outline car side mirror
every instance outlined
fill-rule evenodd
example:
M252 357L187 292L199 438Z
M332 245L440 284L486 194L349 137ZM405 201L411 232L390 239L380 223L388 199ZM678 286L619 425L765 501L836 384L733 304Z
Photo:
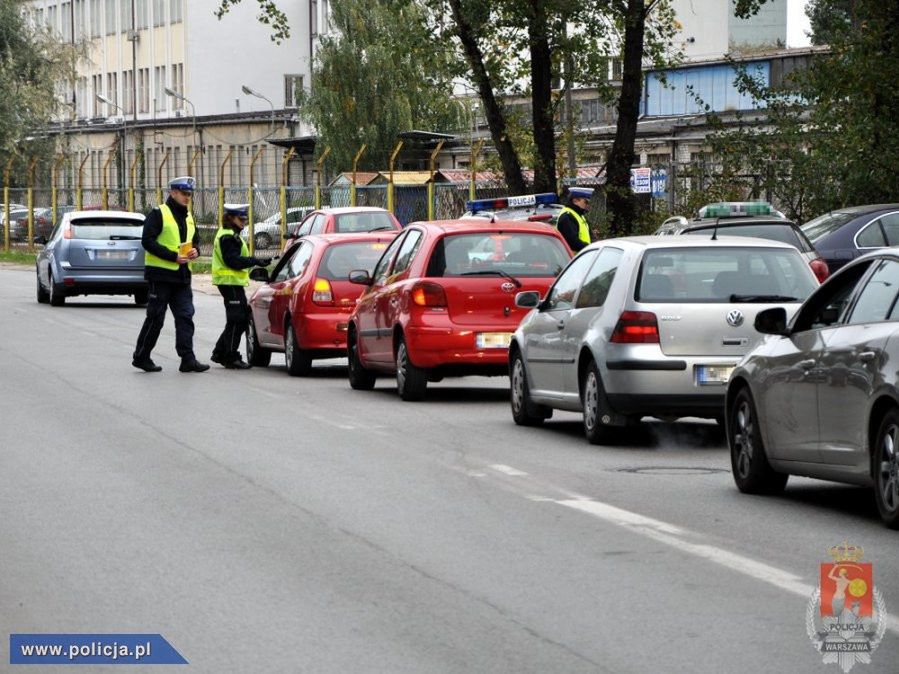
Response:
M785 336L788 334L787 327L787 317L786 310L782 307L774 307L762 311L757 314L754 323L755 330L760 333Z
M43 235L38 235L33 238L33 242L36 244L41 245L45 245L49 242L48 241L47 237Z
M537 307L540 303L540 293L537 291L524 291L516 294L514 302L517 307L532 309Z
M251 270L249 276L251 280L268 283L270 279L267 269L260 267L256 267Z
M353 270L349 272L348 279L351 283L368 286L372 285L372 278L367 270Z

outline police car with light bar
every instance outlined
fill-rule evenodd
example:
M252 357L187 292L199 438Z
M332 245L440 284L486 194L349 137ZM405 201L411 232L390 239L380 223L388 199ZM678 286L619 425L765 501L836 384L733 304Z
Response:
M768 202L760 201L744 202L720 202L706 205L699 209L697 218L689 221L684 218L669 218L654 234L659 235L702 235L714 237L718 235L741 236L779 241L792 245L798 249L807 261L819 282L823 282L830 274L826 263L817 252L799 226L788 219Z
M466 202L467 211L463 214L461 218L483 218L490 222L501 220L545 222L553 226L563 209L556 194L552 193L541 193L486 199L479 199Z

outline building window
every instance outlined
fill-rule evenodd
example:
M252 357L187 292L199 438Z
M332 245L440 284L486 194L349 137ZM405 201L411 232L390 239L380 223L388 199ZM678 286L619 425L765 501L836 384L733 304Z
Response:
M183 64L174 64L172 67L172 82L171 87L173 91L183 96L184 92ZM181 110L184 106L184 100L177 98L173 98L173 108L176 110Z
M182 0L170 0L170 21L172 24L177 23L181 23L183 19Z
M106 92L105 96L117 106L119 100L118 93L118 82L117 73L107 73ZM107 116L112 116L118 113L118 109L113 105L111 106L107 106Z
M123 97L124 105L122 106L126 114L132 114L134 111L133 89L134 85L134 74L132 70L128 70L123 72Z
M166 84L166 66L160 66L154 68L154 91L155 109L157 112L166 110L166 99L167 97L164 91Z
M610 65L610 77L612 81L621 81L623 76L623 60L620 58L612 58Z
M310 0L310 11L311 33L312 36L316 36L318 33L319 20L318 13L318 0Z
M132 10L131 3L127 0L121 0L120 9L120 15L121 31L124 32L132 29L133 25L132 20Z
M150 82L149 84L150 73L149 68L142 68L138 70L138 99L139 105L138 110L142 113L146 113L150 111L149 103L150 93Z
M89 107L87 103L87 94L88 82L86 77L79 77L76 82L76 116L79 118L85 118L88 113Z
M59 29L57 22L58 9L56 5L52 5L47 8L47 25L50 30L54 33L58 33Z
M85 36L85 0L74 0L74 17L75 25L74 40L82 40Z
M101 36L102 32L102 27L101 0L90 0L90 37L95 38Z
M137 29L139 30L148 28L149 24L148 13L148 4L147 0L136 0L135 4Z
M153 25L157 27L165 25L165 10L166 0L153 0Z
M116 33L116 0L105 0L105 33L108 35L112 35Z
M97 96L98 94L102 94L103 80L103 75L92 75L92 90L91 94L92 110L92 117L98 117L102 116L101 103Z
M72 7L71 2L64 2L60 7L62 26L62 36L64 41L69 42L72 40Z
M285 76L285 107L297 107L298 96L303 91L303 76L301 75L289 74Z

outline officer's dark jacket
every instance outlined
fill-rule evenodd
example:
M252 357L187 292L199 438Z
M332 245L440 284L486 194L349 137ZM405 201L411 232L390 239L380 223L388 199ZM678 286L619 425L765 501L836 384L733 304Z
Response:
M568 213L564 213L557 219L557 229L566 241L573 252L577 252L588 245L579 239L579 223ZM570 208L581 216L585 216L586 211L573 204L568 204L568 208Z
M239 270L259 266L257 258L241 256L242 248L242 242L237 231L231 230L232 234L224 235L219 239L222 255L222 260L226 266L232 269Z
M158 207L151 210L145 220L142 237L142 245L145 250L162 259L173 262L177 261L177 253L166 248L157 242L157 238L162 231L163 221L160 209ZM186 284L191 283L191 274L188 264L181 264L177 270L170 270L152 266L145 266L145 276L146 280ZM180 240L185 242L187 234L187 227L186 223L187 209L179 204L170 196L166 201L166 205L170 208L179 228ZM200 245L199 230L195 230L193 244L198 250Z

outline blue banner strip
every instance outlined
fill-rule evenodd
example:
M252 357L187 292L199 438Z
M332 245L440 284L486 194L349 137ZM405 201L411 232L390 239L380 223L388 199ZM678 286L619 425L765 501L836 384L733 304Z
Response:
M63 664L189 664L160 634L10 634L10 664L34 665Z

